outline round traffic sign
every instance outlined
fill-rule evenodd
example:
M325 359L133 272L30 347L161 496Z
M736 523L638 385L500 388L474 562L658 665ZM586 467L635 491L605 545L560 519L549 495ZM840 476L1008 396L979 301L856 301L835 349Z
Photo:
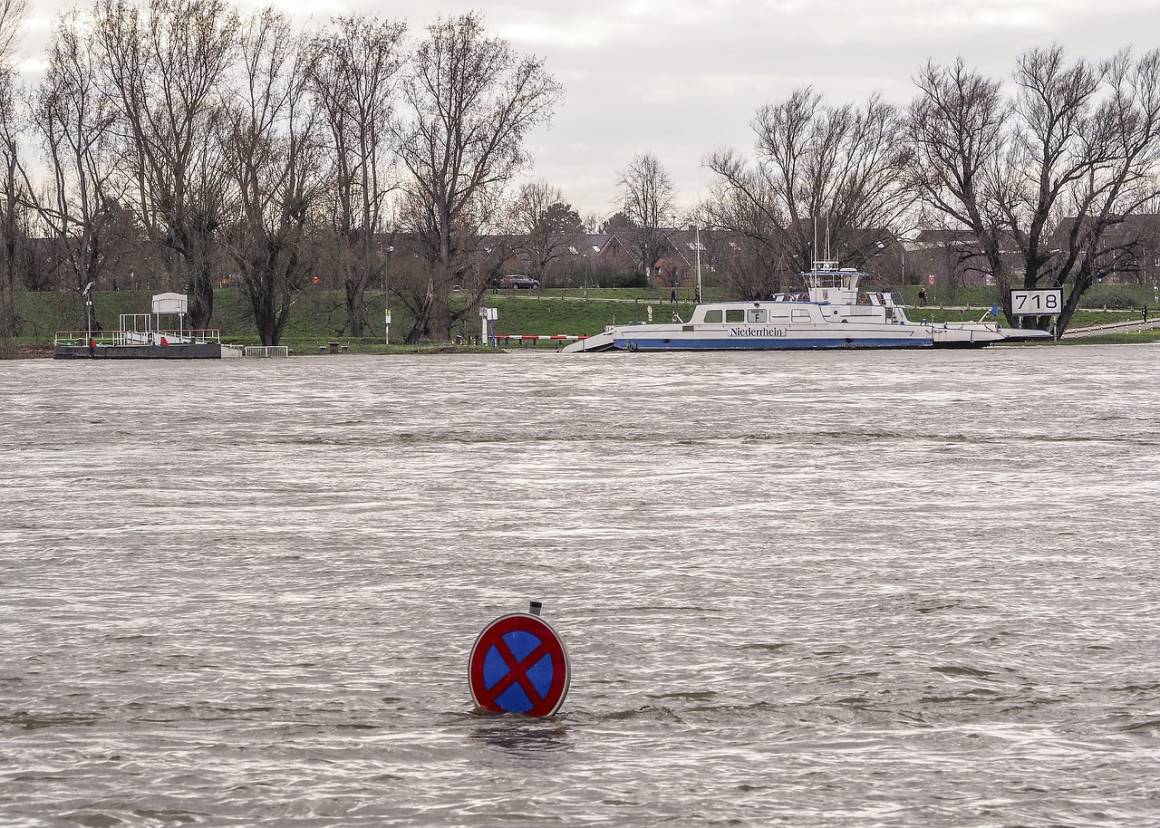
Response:
M497 713L513 713L536 717L545 717L554 714L563 703L570 683L570 668L564 644L552 627L538 616L522 613L514 613L495 619L477 637L469 659L469 681L472 695L478 707Z

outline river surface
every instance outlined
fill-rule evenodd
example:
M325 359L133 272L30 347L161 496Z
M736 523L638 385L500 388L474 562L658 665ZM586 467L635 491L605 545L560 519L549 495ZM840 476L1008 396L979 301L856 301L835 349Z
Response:
M946 352L331 357L186 363L0 362L0 825L638 825L947 826L1160 824L1160 346L1097 346ZM524 609L537 598L572 656L572 688L560 714L546 722L475 714L467 684L467 655L477 633L497 615Z

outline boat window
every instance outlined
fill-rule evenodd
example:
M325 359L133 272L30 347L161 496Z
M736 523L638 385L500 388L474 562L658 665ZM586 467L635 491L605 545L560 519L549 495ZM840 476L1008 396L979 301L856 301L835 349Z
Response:
M718 309L705 311L704 322L709 323L718 323L722 322L723 314L722 310Z
M766 323L768 316L766 309L749 309L747 312L747 322L752 323Z
M788 319L790 315L789 308L769 308L769 315L771 319Z
M744 309L731 309L725 311L725 321L728 323L744 322L745 317L745 313Z
M794 322L803 321L810 321L811 317L809 311L802 309L794 309L792 312L792 318Z

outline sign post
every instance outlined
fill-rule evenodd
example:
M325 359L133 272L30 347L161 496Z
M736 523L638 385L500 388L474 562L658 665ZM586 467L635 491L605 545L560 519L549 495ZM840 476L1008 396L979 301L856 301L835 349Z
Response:
M481 345L488 347L495 347L494 336L494 323L498 317L498 312L497 308L491 307L480 307L479 314L481 318Z
M1061 288L1049 288L1047 289L1010 289L1009 294L1011 315L1016 317L1033 316L1048 316L1053 317L1053 336L1058 340L1058 332L1055 330L1058 316L1061 312L1063 307L1063 292ZM1022 319L1019 326L1022 327Z
M504 615L489 623L475 640L469 659L469 684L473 699L479 708L495 713L510 713L536 717L546 717L555 714L563 704L570 684L570 665L563 642L553 628L539 616L541 602L531 602L529 612Z

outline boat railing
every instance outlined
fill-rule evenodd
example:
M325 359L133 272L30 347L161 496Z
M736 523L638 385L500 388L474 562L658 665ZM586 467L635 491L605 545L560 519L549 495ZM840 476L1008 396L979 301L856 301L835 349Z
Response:
M99 331L88 332L83 331L56 331L54 337L54 346L86 346L91 339L97 346L111 346L117 344L117 336L122 331Z

